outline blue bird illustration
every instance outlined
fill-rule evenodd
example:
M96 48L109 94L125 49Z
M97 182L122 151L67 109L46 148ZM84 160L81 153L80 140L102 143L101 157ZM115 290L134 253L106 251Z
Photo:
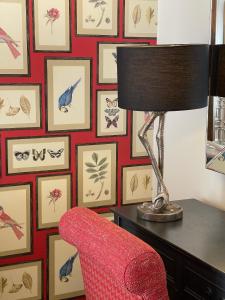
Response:
M71 275L73 268L73 264L78 254L78 252L76 252L75 255L70 257L60 269L59 272L59 277L60 281L68 282L69 281L68 276L72 276Z
M70 87L59 97L58 102L58 106L59 110L65 112L65 113L68 112L67 106L69 106L71 105L73 93L76 88L80 82L81 80L81 78L79 78L75 83L75 84Z

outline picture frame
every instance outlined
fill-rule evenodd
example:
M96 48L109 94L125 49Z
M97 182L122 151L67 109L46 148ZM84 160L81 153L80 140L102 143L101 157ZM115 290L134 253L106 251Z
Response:
M109 213L100 213L99 215L104 218L105 218L110 221L113 222L114 222L114 213L113 213L107 212Z
M140 203L148 201L150 201L152 196L152 166L150 165L131 165L127 166L123 166L122 169L122 203L123 205L128 204Z
M77 166L77 196L78 206L83 207L97 207L115 205L117 201L117 179L117 143L114 142L110 143L102 143L94 144L78 145L76 146Z
M37 194L37 219L38 229L43 229L57 227L60 219L62 215L72 207L71 184L71 174L66 174L62 175L44 176L39 176L36 178Z
M124 38L157 38L157 30L158 8L158 0L124 0Z
M139 111L132 111L131 114L132 125L131 126L131 158L138 158L136 157L148 158L148 156L146 150L139 139L138 134L139 129L142 127L145 121L145 118L148 117L149 112ZM154 130L152 125L151 131L150 129L147 134L148 136L148 141L149 139L151 145L153 145L153 138Z
M0 185L0 241L1 245L0 252L0 257L4 257L14 255L29 253L32 251L31 231L32 225L31 216L31 183L26 183L28 184Z
M118 47L141 46L148 45L148 43L114 43L104 42L100 42L97 44L98 60L98 83L101 84L116 84L117 82L117 47Z
M28 19L27 15L28 7L28 1L24 0L0 0L0 15L1 23L0 32L1 36L0 51L0 76L24 76L29 75L30 71L29 61L28 40Z
M53 58L49 59L46 59L47 95L47 109L48 115L46 127L48 131L72 131L91 130L91 77L92 61L88 58L68 58L64 59L60 58Z
M74 246L69 244L62 239L57 234L53 234L48 236L48 243L49 247L48 254L48 262L49 260L48 269L48 280L49 278L48 287L48 294L49 300L62 299L66 299L78 296L84 295L84 290L83 279L80 265L79 256L77 250ZM72 271L69 275L63 268L66 263L70 263L72 267Z
M71 50L70 15L70 0L47 0L49 1L41 0L33 0L33 18L34 46L34 50L38 52L40 51L43 52L70 52Z
M42 288L43 284L42 271L42 260L37 260L35 261L23 263L6 265L0 267L0 277L2 280L2 287L1 300L15 299L32 300L39 300L43 299L43 292Z
M96 97L97 99L97 116L96 121L97 133L97 137L104 136L120 136L127 135L127 111L118 107L118 92L115 90L99 90Z
M0 111L1 115L0 122L0 130L4 129L14 129L41 128L41 84L0 84Z
M70 144L70 136L46 136L44 137L35 137L19 138L17 139L13 138L9 138L6 140L7 146L7 174L33 173L38 172L57 171L68 170L70 166L69 154Z
M119 12L118 4L118 0L110 0L102 1L98 0L94 1L82 0L76 0L76 16L77 20L76 27L76 32L78 36L114 36L114 37L118 36L118 10Z

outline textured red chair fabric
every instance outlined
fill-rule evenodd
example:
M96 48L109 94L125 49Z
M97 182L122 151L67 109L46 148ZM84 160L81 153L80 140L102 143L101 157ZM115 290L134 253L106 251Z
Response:
M87 208L76 208L70 210L63 215L60 221L59 228L60 234L63 239L77 248L79 252L82 271L84 280L85 292L87 300L169 300L166 285L166 276L164 266L162 260L155 250L145 243L128 232Z

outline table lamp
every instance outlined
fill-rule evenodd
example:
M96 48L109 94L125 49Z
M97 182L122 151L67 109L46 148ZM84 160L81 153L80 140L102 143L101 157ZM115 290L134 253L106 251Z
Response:
M183 215L183 208L173 201L169 201L169 194L163 179L164 145L164 135L165 113L169 111L191 110L207 106L208 88L208 71L209 49L209 45L157 45L159 46L117 47L118 90L118 106L124 109L139 111L150 111L149 116L138 132L139 139L145 148L151 160L152 166L157 179L157 194L151 202L149 201L138 206L137 211L140 218L151 221L162 222L167 222L181 219ZM158 149L158 160L155 156L147 137L147 132L158 117L158 128L156 136L156 141Z

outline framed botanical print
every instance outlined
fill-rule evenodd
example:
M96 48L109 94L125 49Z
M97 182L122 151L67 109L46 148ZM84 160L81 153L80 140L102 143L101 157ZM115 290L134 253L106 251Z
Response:
M77 35L83 35L106 36L117 36L118 30L118 0L76 0L76 14L77 24L76 22L77 28Z
M157 38L157 27L158 5L158 0L124 0L124 37L127 38Z
M37 186L38 216L38 228L41 229L54 227L58 226L58 223L61 217L65 212L71 208L71 175L65 175L43 176L37 177Z
M1 243L0 252L0 257L5 256L28 253L31 252L31 198L31 184L22 184L20 185L4 185L0 186L0 245Z
M148 119L149 112L137 111L132 111L132 121L131 144L131 158L140 157L146 157L148 156L146 150L141 142L138 137L138 132L139 130L143 125L146 119L147 117ZM153 127L152 125L152 129L148 131L147 136L148 134L148 139L152 145L153 143Z
M39 300L43 299L42 290L42 261L38 260L39 261L34 261L25 263L17 264L12 264L0 267L1 291L0 296L1 294L1 300L17 299L30 300Z
M91 60L86 58L78 59L59 59L47 59L46 63L47 79L47 103L48 119L47 123L48 131L89 130L91 125L90 117L91 113Z
M152 166L150 165L140 165L136 166L124 166L122 169L122 204L129 204L142 202L149 201L152 199Z
M127 111L118 107L118 92L114 90L104 90L106 91L100 90L102 91L97 91L97 120L96 118L97 124L97 136L112 136L127 135Z
M22 138L17 139L11 138L7 139L7 173L9 174L28 173L44 171L58 170L68 170L70 165L69 156L69 151L70 143L69 136L54 136L52 137L44 137Z
M33 25L34 29L34 47L36 51L70 51L71 46L70 35L70 0L47 0L49 1L41 0L33 0L33 15L34 21Z
M97 143L99 144L77 145L77 181L77 190L78 206L87 207L96 207L112 205L116 204L116 196L117 184L116 180L117 174L117 143Z
M49 264L48 268L49 288L49 300L61 299L65 299L83 295L84 291L83 279L80 264L79 255L76 248L62 240L59 235L49 235Z
M36 128L40 128L41 124L41 105L40 101L41 93L41 86L36 84L14 84L6 85L0 84L0 112L1 116L0 121L0 129L19 129Z
M114 213L100 213L99 215L108 220L114 222Z
M111 84L117 83L117 47L127 47L137 45L139 46L148 45L144 43L98 43L98 83L103 84Z
M1 19L0 28L0 76L13 75L19 76L23 76L28 75L29 71L28 52L28 37L27 26L28 28L27 19L27 5L28 1L24 0L0 0L0 21Z

